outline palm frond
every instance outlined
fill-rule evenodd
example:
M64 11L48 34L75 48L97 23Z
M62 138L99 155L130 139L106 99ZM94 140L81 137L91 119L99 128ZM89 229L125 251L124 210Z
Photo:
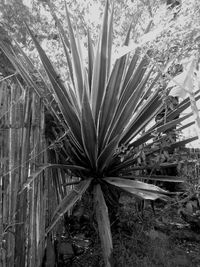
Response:
M104 259L105 265L107 267L111 267L111 257L113 248L111 231L110 226L110 222L108 213L108 209L106 204L105 201L100 185L96 185L94 188L94 206L98 225L99 233L101 241Z
M46 234L48 234L54 227L57 223L67 211L71 209L75 204L82 196L84 193L89 187L91 183L92 179L88 179L79 183L69 194L70 195L65 196L63 200L60 202L55 211L52 217L50 224L46 230Z

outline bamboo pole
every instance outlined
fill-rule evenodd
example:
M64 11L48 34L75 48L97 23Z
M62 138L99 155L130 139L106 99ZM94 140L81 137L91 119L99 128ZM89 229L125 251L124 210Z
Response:
M7 252L8 252L7 256L8 266L10 266L14 265L14 258L12 257L14 249L14 245L15 243L13 234L14 230L14 226L10 226L13 225L13 221L12 214L13 216L12 209L12 194L13 188L12 190L14 176L13 172L9 172L8 192L8 197L7 201L8 205L8 217L7 222L9 227L8 238L9 239ZM11 106L9 120L9 170L13 169L15 165L15 157L14 153L15 149L15 133L13 128L14 126L14 111L12 105L14 101L15 97L15 89L13 85L11 83L10 88L11 97L10 102Z
M27 212L29 212L29 204L27 201L27 192L25 191L18 195L17 203L16 216L16 221L21 224L16 224L16 232L15 261L15 266L24 266L27 259L27 253L28 249L27 244L27 227L28 229L27 220ZM31 108L31 92L27 90L25 99L24 116L24 120L21 141L21 161L23 164L20 171L20 182L19 186L21 186L26 180L28 176L29 170L29 161L28 161L30 153L30 141L29 143L30 135L30 130Z
M39 266L42 264L42 260L44 255L45 243L45 229L46 223L45 225L46 219L45 217L46 213L46 207L47 195L45 195L45 179L47 183L48 181L48 176L46 171L45 173L41 174L38 181L38 185L37 206L37 230L36 234L37 250L37 258L36 265ZM39 101L38 106L38 108L40 111L37 118L37 134L36 138L40 140L37 147L37 152L39 155L36 162L41 163L41 162L45 163L44 153L39 153L44 150L46 146L44 138L44 132L45 128L44 123L44 107L41 101Z
M0 85L0 127L0 149L0 200L0 256L0 266L5 267L6 267L6 251L5 247L7 239L5 228L4 226L6 221L6 217L4 215L4 208L5 204L4 199L5 201L6 192L4 183L5 179L5 176L3 176L4 172L8 172L7 171L5 167L5 163L7 162L7 148L5 145L7 133L5 136L5 133L6 129L4 129L5 123L5 116L2 115L6 113L7 107L7 103L5 98L7 86L6 82L1 82Z

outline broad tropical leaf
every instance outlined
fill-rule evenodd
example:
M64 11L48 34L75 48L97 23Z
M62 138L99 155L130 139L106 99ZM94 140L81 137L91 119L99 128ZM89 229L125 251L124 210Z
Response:
M97 136L95 123L93 118L91 108L89 103L88 96L86 90L84 90L82 103L81 120L81 130L83 143L86 155L87 155L90 161L92 169L96 170L97 154Z
M88 179L83 181L82 181L68 194L59 204L54 213L51 221L46 231L46 235L47 234L53 229L56 224L68 210L70 210L75 204L82 196L86 190L87 190L91 183L92 179Z
M126 59L126 57L122 57L122 58L116 61L111 74L107 85L106 90L101 109L99 123L99 132L100 130L99 136L100 143L99 146L100 151L105 145L105 137L106 133L110 127L111 121L113 119L113 115L116 109L119 97L119 92L120 92L122 76L123 76Z
M93 114L94 114L95 123L97 126L97 121L99 116L99 112L104 94L106 84L107 80L107 75L108 67L110 64L110 58L108 58L108 51L110 44L108 44L108 40L112 42L112 38L108 38L108 33L109 35L113 34L107 30L109 29L108 22L109 9L108 6L108 0L106 2L106 3L103 21L102 28L96 53L96 56L94 66L92 83L91 96L92 102L91 100ZM110 20L111 24L112 20Z
M159 198L167 198L168 192L154 185L132 180L119 178L120 177L108 177L104 180L111 184L121 188L122 189L142 198L146 199L155 200Z
M21 190L19 192L20 195L25 189L29 187L32 182L45 170L49 168L59 168L69 170L73 170L88 171L87 169L81 166L73 165L56 164L46 164L42 166L41 166L28 177L27 180L22 186Z
M99 171L103 173L104 168L109 165L109 164L111 160L112 159L117 147L117 145L119 141L119 137L120 135L116 136L102 151L97 160L97 165L99 169Z
M124 178L137 181L139 180L152 181L158 181L174 183L182 183L186 181L182 178L176 176L158 175L149 175L143 176L141 175L138 179L138 176L131 175L129 176L121 176ZM152 170L154 166L148 166L147 164L147 166L131 168L129 169L133 171L138 170L144 170L144 168ZM173 164L167 163L165 164L163 163L159 165L161 166L159 167L164 168L168 168L177 166L179 164ZM172 193L168 192L166 194L170 195Z
M91 36L89 30L88 31L88 78L90 91L91 93L92 79L93 72L94 58L94 49L92 43Z
M104 197L100 185L96 185L94 188L94 207L96 215L98 225L99 233L101 241L104 259L105 265L107 267L112 267L111 262L112 252L113 248L111 231L107 205L106 205Z
M60 79L50 61L43 50L35 37L31 31L31 30L27 27L32 38L36 46L45 69L52 84L54 91L57 96L57 101L59 105L64 117L65 117L65 121L70 129L72 130L72 135L73 133L74 137L79 144L82 145L81 133L80 128L80 122L74 109L74 108L71 103L70 98L68 94L66 89L60 80Z
M81 57L74 34L74 32L71 23L68 10L65 2L66 14L69 31L70 39L70 46L72 53L72 60L73 74L75 86L74 90L75 88L78 103L81 105L82 96L84 88L84 74L83 65L82 67L83 62L81 61Z

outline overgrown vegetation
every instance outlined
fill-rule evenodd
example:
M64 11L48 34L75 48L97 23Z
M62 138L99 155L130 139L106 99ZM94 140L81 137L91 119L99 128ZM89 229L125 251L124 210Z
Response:
M87 32L87 61L83 60L79 34L73 28L69 11L66 6L68 35L49 5L57 25L67 64L68 81L64 82L53 66L29 25L25 25L45 69L38 71L38 65L34 65L30 57L6 35L0 42L0 48L12 70L10 83L7 77L2 79L2 90L1 99L3 114L2 126L8 131L1 134L2 153L1 204L3 208L1 214L0 244L3 257L2 266L53 266L57 264L69 266L96 266L133 266L188 266L188 256L182 265L171 259L175 252L169 249L171 241L154 228L158 227L163 228L163 220L161 225L154 220L145 219L145 203L155 201L161 217L161 210L175 205L176 211L194 229L199 228L199 159L192 162L197 170L196 181L187 188L176 187L184 182L183 174L178 176L177 168L184 164L181 149L188 143L199 138L197 136L180 141L178 135L183 128L180 123L191 117L192 113L181 115L192 104L198 127L199 119L195 101L200 99L199 88L193 86L194 72L198 73L198 53L190 59L188 72L184 69L184 80L177 81L174 75L155 61L154 50L147 44L151 29L149 24L145 30L144 41L136 44L129 44L131 32L134 28L131 23L122 47L117 49L117 56L114 61L112 57L114 7L110 1L106 1L102 25L96 49L94 49L90 31ZM174 104L174 98L168 96L171 88L186 92L190 96ZM10 104L2 104L10 89L11 93L7 99ZM167 264L163 259L165 252L169 253ZM91 255L96 257L97 262L91 261ZM121 196L126 196L120 207ZM173 191L185 191L178 194ZM185 129L192 124L187 123ZM158 36L152 39L152 44ZM151 210L148 217L152 216Z

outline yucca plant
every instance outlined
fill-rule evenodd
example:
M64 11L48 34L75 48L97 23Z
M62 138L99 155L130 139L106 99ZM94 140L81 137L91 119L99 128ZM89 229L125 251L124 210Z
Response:
M70 80L67 84L63 83L47 56L32 32L27 25L29 32L36 47L51 85L37 72L43 84L42 88L38 86L32 74L34 66L22 50L18 48L20 56L14 51L10 52L2 43L1 47L27 84L35 89L45 102L47 107L61 125L65 133L62 139L62 158L58 164L49 164L41 167L29 177L28 181L21 190L25 189L45 168L56 167L68 171L74 176L79 178L79 182L70 193L63 198L58 205L45 233L50 232L65 213L73 207L87 190L91 195L103 251L105 266L111 266L111 257L113 249L107 199L112 196L107 195L116 192L117 188L130 193L140 198L154 200L158 198L167 198L168 192L152 184L144 183L141 179L153 178L149 175L133 175L135 170L145 169L144 165L138 167L138 159L141 155L141 148L153 148L155 132L161 133L172 128L188 117L186 116L174 119L185 109L189 106L189 99L184 100L172 111L166 114L166 124L154 121L155 117L163 108L162 94L159 89L154 89L160 74L155 75L155 69L150 66L149 53L141 53L140 48L136 48L132 56L128 52L123 54L113 63L111 59L112 49L113 6L107 1L105 8L102 27L95 54L91 38L88 31L88 60L87 67L83 59L78 35L74 32L67 9L66 13L69 37L64 32L62 26L58 23L60 35L69 69ZM131 28L130 26L123 46L128 46ZM147 151L148 155L163 148L157 147L152 150L148 149L143 151ZM170 147L175 148L182 144L174 142ZM159 180L169 180L166 177L152 177ZM179 181L179 178L171 179L171 181ZM151 121L147 131L145 129ZM194 140L190 139L184 143Z

